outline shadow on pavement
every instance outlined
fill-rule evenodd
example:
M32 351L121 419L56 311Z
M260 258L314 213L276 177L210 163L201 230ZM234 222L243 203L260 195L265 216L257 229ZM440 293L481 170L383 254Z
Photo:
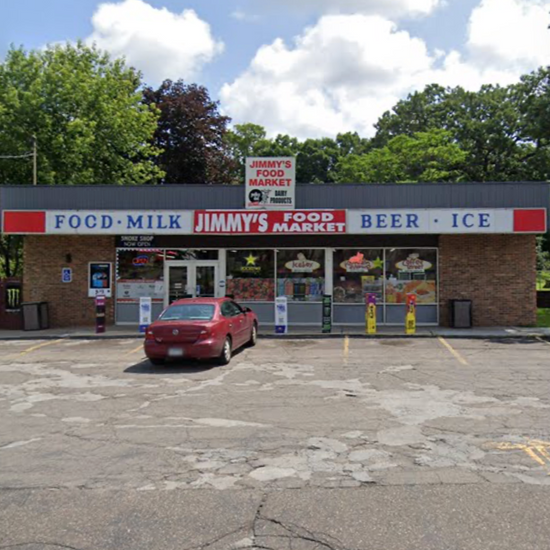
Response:
M132 365L124 370L125 373L138 374L191 374L208 371L219 366L213 361L198 361L190 360L168 361L163 365L154 365L148 360L144 360L139 363Z

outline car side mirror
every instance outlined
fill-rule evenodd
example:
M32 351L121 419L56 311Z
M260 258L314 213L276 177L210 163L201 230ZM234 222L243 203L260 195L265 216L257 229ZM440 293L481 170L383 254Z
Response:
M243 309L245 314L247 313L251 313L253 311L248 307L244 307Z

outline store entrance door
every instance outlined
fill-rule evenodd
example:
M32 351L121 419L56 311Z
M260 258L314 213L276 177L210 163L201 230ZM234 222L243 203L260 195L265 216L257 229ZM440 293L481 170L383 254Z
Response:
M180 261L166 262L165 267L165 279L166 283L165 302L165 306L177 300L184 298L211 297L217 297L217 290L219 287L219 261L207 261L193 260L191 261Z

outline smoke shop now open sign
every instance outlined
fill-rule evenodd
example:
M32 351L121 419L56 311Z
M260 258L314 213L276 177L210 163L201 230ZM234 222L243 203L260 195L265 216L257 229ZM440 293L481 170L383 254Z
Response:
M198 234L335 234L346 233L346 210L305 210L258 212L228 211L214 211L204 210L195 212L194 225L194 232Z

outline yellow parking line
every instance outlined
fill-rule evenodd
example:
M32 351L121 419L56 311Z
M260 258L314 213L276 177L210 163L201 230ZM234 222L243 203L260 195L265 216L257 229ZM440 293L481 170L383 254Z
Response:
M139 346L132 350L126 353L125 355L131 355L136 353L141 350L143 350L143 344L142 342Z
M346 335L344 339L344 345L343 354L344 360L346 363L349 355L349 337Z
M467 365L469 364L465 358L457 351L442 337L438 337L438 338L442 345L444 345L453 356L463 365Z
M38 345L33 346L19 353L20 356L23 355L30 353L41 348L55 344L63 341L63 339L56 339L58 340L48 341Z
M540 341L546 345L550 345L550 342L549 342L545 340L539 336L537 336L536 339Z

